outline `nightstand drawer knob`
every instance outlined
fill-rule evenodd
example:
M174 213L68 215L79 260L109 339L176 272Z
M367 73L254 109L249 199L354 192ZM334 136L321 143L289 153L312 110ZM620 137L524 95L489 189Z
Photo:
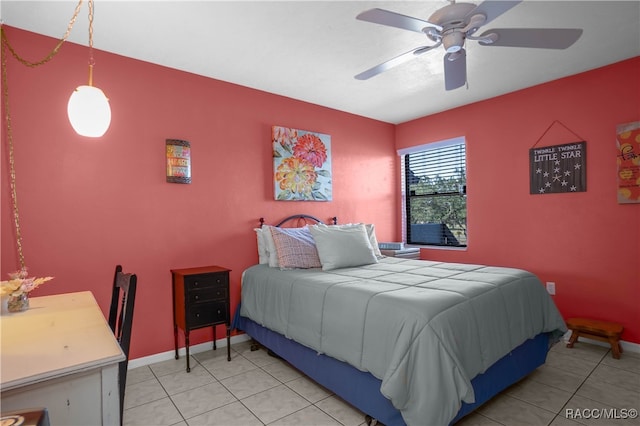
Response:
M199 282L198 281L194 281L194 287L195 287L199 286Z
M197 300L199 300L199 296L197 295L195 295L194 299Z
M200 313L196 313L195 317L196 316L198 319L200 317Z
M219 316L221 313L221 311L219 310L217 312Z

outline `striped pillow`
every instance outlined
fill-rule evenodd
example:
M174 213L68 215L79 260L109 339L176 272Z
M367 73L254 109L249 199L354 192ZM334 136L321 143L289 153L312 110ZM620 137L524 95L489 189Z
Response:
M300 228L284 228L270 227L277 254L278 262L280 269L294 269L319 268L322 266L320 261L314 240L307 226Z

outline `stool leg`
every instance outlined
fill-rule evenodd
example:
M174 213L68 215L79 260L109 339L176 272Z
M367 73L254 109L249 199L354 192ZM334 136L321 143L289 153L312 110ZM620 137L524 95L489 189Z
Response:
M579 334L580 333L575 330L573 330L568 343L566 344L567 348L573 348L574 343L578 340Z
M609 342L611 346L612 351L612 355L614 359L620 359L620 356L621 348L618 340L614 338L609 338Z

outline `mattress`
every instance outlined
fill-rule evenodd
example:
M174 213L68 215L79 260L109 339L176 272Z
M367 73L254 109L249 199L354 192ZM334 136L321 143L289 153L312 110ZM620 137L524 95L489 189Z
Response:
M463 403L474 403L475 395L471 380L527 340L546 332L558 337L566 331L564 321L538 279L531 273L519 269L389 258L385 258L374 264L328 271L313 269L282 270L264 265L251 266L243 274L241 315L315 351L346 363L361 371L367 372L381 381L381 393L401 412L406 424L447 424L455 417Z

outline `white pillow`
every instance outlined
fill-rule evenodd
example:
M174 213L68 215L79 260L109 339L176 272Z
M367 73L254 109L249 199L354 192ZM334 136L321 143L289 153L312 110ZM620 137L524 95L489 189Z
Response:
M272 267L279 268L279 266L276 247L270 230L271 226L267 225L263 225L262 230L262 234L264 238L269 256L268 261L269 266Z
M253 228L256 233L258 250L259 258L259 264L269 264L269 253L263 232L263 228Z
M315 241L318 254L322 265L322 269L326 271L341 268L358 266L377 263L377 259L372 248L366 228L363 224L348 226L322 226L318 225L310 226L309 229Z
M320 227L324 226L324 227L347 228L356 226L361 225L365 225L368 237L373 250L375 255L379 259L385 257L380 251L377 240L375 232L375 224L364 224L360 223L356 224L348 223L350 224L328 225L322 224L314 225Z
M373 224L365 224L365 225L370 242L371 245L374 252L375 256L379 259L384 257L380 251L378 244L378 243L375 232L375 225Z

